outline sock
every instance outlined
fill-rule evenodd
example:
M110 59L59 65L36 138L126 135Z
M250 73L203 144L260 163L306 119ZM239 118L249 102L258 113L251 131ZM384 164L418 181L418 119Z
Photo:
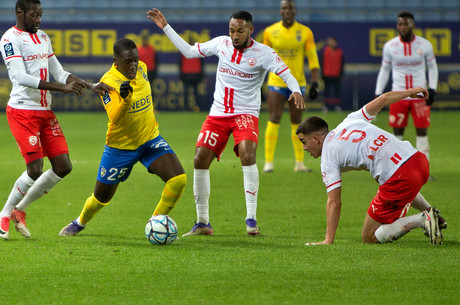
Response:
M424 154L429 161L430 148L428 140L428 136L417 136L416 139L416 146L417 150L418 150Z
M163 191L159 202L156 207L155 212L154 210L153 216L162 214L167 215L175 206L177 202L182 195L185 189L186 181L186 175L182 174L172 178L167 181Z
M78 219L79 224L83 226L87 226L86 225L95 215L97 213L104 207L108 205L111 202L103 203L101 202L95 198L94 193L86 200L86 201L84 206Z
M35 181L28 176L27 171L25 171L16 181L10 194L5 204L5 205L0 213L0 217L10 216L14 208L24 197L28 191Z
M267 125L265 132L265 161L268 162L273 162L274 158L275 151L277 143L280 124L273 123L269 121L268 120Z
M395 135L395 137L402 141L403 141L403 135Z
M297 126L298 128L299 124L291 124L291 138L294 151L295 158L296 162L301 163L303 163L304 159L304 153L303 146L302 142L300 142L296 134Z
M210 178L209 169L194 169L194 182L193 186L194 196L196 207L197 217L197 221L205 224L209 224L209 208L210 186Z
M244 187L246 203L247 213L246 219L251 218L256 219L257 204L257 200L259 185L259 173L256 164L248 166L242 166L244 179Z
M422 195L421 193L418 193L414 199L412 203L412 207L413 207L420 211L424 211L431 207L431 206Z
M62 179L54 173L52 169L49 169L38 178L21 201L15 208L20 211L24 211L30 204L38 199L50 191L56 184L62 180Z
M393 242L394 241L406 234L413 229L422 227L422 218L423 212L418 214L414 215L397 219L396 221L391 224L386 224L382 225L376 230L374 234L378 241L381 243Z

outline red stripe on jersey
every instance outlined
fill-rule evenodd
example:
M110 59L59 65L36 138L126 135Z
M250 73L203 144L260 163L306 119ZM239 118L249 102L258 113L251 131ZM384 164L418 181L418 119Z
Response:
M234 93L234 88L231 88L225 87L224 104L225 110L224 108L224 113L234 113L233 101Z
M393 163L398 164L402 159L402 157L398 154L396 153L390 158Z
M224 108L225 108L224 112L227 113L228 113L228 101L227 103L228 97L228 89L230 88L226 87L225 88L224 103Z
M331 184L326 187L327 189L339 183L341 183L341 180L338 181Z
M238 52L238 56L236 60L236 63L239 64L241 63L241 61L243 54L243 50L239 50Z
M235 48L232 56L231 62L235 62L237 54L238 54L238 50L236 49Z
M410 81L409 85L410 83L410 88L413 88L413 75L410 75L409 78L409 83Z
M17 57L21 58L23 57L19 55L15 55L15 56L6 57L5 60L6 60Z
M48 56L49 59L51 57L54 56L54 53L53 53L49 55Z
M364 116L366 120L370 121L372 119L370 118L366 115L366 114L364 110L364 106L361 110L363 115Z
M32 40L35 44L38 44L38 42L35 37L34 34L30 34L30 36Z
M411 44L409 43L407 43L408 51L408 56L411 56Z
M47 90L40 90L40 96L41 94L40 103L42 107L47 107L48 105L46 97ZM41 69L40 70L40 79L44 81L47 81L47 69L43 68Z
M201 52L200 43L197 44L197 45L199 53L205 57L205 55Z
M285 68L285 69L280 72L276 74L278 76L288 69L288 67Z
M229 105L230 113L234 113L233 98L234 100L234 88L230 88L230 92Z

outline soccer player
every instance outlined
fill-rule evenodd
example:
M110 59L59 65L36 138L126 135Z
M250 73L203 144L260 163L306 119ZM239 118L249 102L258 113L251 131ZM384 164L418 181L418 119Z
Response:
M72 170L67 143L59 123L51 108L52 101L50 91L60 91L66 93L82 94L82 89L89 88L98 94L113 88L102 83L93 84L83 80L65 71L54 54L48 35L39 29L41 24L42 8L39 0L17 0L15 8L17 24L5 32L0 41L0 50L7 68L10 79L13 85L6 111L8 122L12 133L15 138L26 164L26 171L17 179L11 192L0 214L0 238L9 239L9 232L10 218L14 222L16 230L26 237L31 236L25 222L26 216L25 210L33 202L48 192ZM52 168L43 173L43 157L48 157ZM56 82L50 82L50 74L52 74Z
M438 80L438 70L436 60L431 43L427 40L413 33L415 23L413 14L409 12L401 12L398 16L397 29L400 35L385 43L383 50L382 62L378 77L375 92L376 95L381 95L388 81L390 73L392 74L392 90L394 91L407 89L420 86L427 89L427 80L426 76L428 67L428 90L429 94L426 100L419 97L413 98L407 98L390 106L389 126L393 127L394 134L398 139L403 139L404 131L407 125L409 112L411 113L416 129L416 148L427 156L428 160L430 149L428 138L427 129L430 125L430 107L434 101Z
M101 98L109 119L105 147L98 171L97 179L93 194L86 201L79 217L61 230L59 236L73 236L82 231L95 214L108 204L113 197L120 182L127 181L134 165L139 161L146 167L149 173L158 175L166 184L153 215L168 214L174 207L184 191L186 183L186 176L180 162L172 149L160 134L154 112L150 85L147 75L146 63L140 62L136 45L132 40L124 38L117 41L113 47L114 55L111 69L100 80L116 88L112 91L107 91Z
M229 23L229 36L220 36L204 43L197 43L191 46L179 36L167 22L162 13L157 9L148 10L148 18L155 22L163 31L185 57L190 58L215 55L219 58L216 76L214 99L209 115L203 124L197 141L194 162L194 192L197 214L197 221L191 231L183 235L209 235L214 232L209 222L210 171L209 166L216 157L218 161L232 133L235 141L233 149L236 155L240 157L243 173L243 180L247 211L246 220L247 235L259 235L260 231L256 217L259 176L256 160L256 151L258 140L258 119L261 101L260 91L267 71L274 72L284 80L292 92L288 102L294 103L299 109L304 108L305 104L300 92L300 87L288 68L274 50L267 46L252 40L251 35L254 30L251 14L245 11L237 11L232 14Z
M311 82L309 92L309 96L311 100L315 100L318 94L319 63L313 33L308 27L299 23L295 20L296 10L296 3L292 0L282 0L280 3L280 13L282 20L266 28L263 35L263 43L273 48L279 55L291 70L293 75L300 84L302 95L305 95L307 85L305 76L304 65L305 56L307 57L309 66L311 73ZM274 156L277 143L281 117L284 109L284 105L291 92L282 79L275 73L269 73L268 80L268 100L269 120L266 127L265 134L265 159L264 172L274 172ZM304 165L304 152L301 144L297 139L295 132L302 119L302 109L297 108L291 103L289 103L291 126L291 136L295 159L295 164L294 171L299 172L307 172L312 171Z
M437 214L440 212L430 205L419 192L428 179L429 173L429 164L425 155L415 149L409 142L400 140L393 135L381 129L370 123L384 107L407 97L423 99L429 97L426 89L418 87L402 91L392 91L381 95L357 111L350 114L334 129L330 131L327 123L322 118L315 116L309 117L300 124L296 132L299 140L303 143L303 148L315 158L321 157L321 168L323 180L327 191L327 227L324 241L315 243L307 243L307 245L332 244L334 240L339 220L341 208L341 188L342 184L341 173L350 170L368 170L373 178L380 184L379 188L368 209L362 231L362 242L367 243L381 243L392 242L415 228L423 228L433 244L440 244L442 240L442 233L439 228L446 228L447 224L443 218ZM423 212L404 218L411 205Z

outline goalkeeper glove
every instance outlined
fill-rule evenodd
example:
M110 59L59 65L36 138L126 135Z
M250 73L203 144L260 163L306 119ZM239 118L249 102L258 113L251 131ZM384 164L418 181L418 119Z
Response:
M318 83L316 82L312 82L309 91L309 97L311 100L315 100L317 97L319 93Z
M130 81L126 81L122 83L120 87L120 94L123 99L127 97L129 94L133 92L133 89L131 85L130 86Z
M435 100L435 90L430 88L429 90L428 88L428 94L429 92L428 98L426 100L426 105L432 105Z

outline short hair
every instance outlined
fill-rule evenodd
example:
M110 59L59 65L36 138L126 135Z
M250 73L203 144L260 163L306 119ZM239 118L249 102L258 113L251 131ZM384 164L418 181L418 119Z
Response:
M398 14L398 18L407 18L411 19L415 22L414 16L411 12L405 11L403 11Z
M240 11L236 11L231 15L230 19L237 19L244 20L244 21L252 23L252 16L249 12L242 10L238 10Z
M22 11L26 12L29 6L29 4L41 4L40 0L17 0L15 8L16 12L17 12L18 9L24 10Z
M318 116L310 116L299 124L298 128L296 130L296 134L303 133L301 134L307 135L311 133L319 131L324 132L330 131L327 123L325 120Z
M136 49L137 49L137 47L135 43L130 39L126 38L122 38L120 39L114 43L113 47L113 51L114 55L121 55L121 53L127 50Z

